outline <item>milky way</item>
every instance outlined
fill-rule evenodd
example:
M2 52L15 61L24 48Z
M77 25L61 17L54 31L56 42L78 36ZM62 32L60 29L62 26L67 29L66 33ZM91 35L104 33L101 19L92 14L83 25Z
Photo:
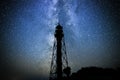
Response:
M0 10L1 10L0 14L1 18L0 23L0 53L2 53L2 57L1 60L4 64L2 65L5 65L14 69L21 70L30 70L34 72L40 73L45 75L49 73L50 62L51 60L52 49L54 38L54 32L55 26L59 23L63 26L65 37L66 46L67 48L69 65L71 66L72 70L72 71L76 71L82 67L90 66L107 67L111 67L113 68L120 67L120 49L119 51L120 43L120 11L119 13L120 7L119 9L120 2L117 0L62 0L9 0L7 1L1 1L0 6Z

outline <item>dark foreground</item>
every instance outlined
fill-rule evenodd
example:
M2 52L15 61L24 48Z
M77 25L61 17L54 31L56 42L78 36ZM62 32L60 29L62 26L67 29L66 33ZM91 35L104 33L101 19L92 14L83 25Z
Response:
M106 67L106 69L94 67L86 67L88 68L83 68L77 72L72 74L70 78L72 78L69 80L120 80L120 68L116 69L117 70L113 69L107 69Z
M120 80L120 68L116 69L106 68L90 67L85 67L87 68L83 68L76 72L71 74L72 75L68 78L64 77L63 80ZM0 80L49 80L49 79L42 76L32 76L34 75L30 76L32 75L26 76L10 76L6 75L8 76L2 76L1 74L1 79Z

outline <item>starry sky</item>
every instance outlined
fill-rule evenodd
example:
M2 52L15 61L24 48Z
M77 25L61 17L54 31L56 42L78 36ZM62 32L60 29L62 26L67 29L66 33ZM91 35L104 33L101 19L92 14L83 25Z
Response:
M52 56L52 48L54 40L54 32L55 28L58 23L59 22L63 27L64 32L67 51L69 64L72 68L72 72L74 72L78 70L83 67L94 66L106 68L115 68L120 67L120 0L0 0L0 58L1 64L0 62L1 67L0 70L24 72L30 72L37 73L41 75L47 75L49 74L51 58Z

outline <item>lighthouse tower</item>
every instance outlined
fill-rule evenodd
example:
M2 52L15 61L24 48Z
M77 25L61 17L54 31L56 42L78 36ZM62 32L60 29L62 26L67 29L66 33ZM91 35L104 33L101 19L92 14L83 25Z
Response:
M69 77L70 73L70 67L68 67L68 63L66 49L64 37L63 28L59 23L56 27L56 29L54 35L55 40L54 41L53 48L52 59L51 63L50 72L49 80L62 80L63 78L63 76Z

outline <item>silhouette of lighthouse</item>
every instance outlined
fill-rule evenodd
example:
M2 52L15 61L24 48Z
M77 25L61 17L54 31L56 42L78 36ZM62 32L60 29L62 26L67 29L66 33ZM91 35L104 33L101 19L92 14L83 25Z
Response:
M53 49L52 58L50 70L50 75L49 80L62 80L64 75L64 78L66 74L66 77L69 77L70 73L70 67L68 67L68 63L66 49L64 37L63 29L61 25L59 23L56 27L56 29L54 35L55 38L54 41Z

